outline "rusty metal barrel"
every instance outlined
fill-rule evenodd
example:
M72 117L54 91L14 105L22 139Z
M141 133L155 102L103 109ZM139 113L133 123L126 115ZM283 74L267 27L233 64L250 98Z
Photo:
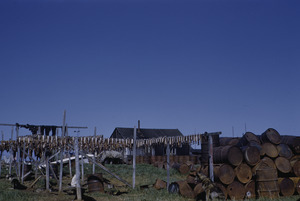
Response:
M220 166L216 165L214 168L214 172L216 176L216 179L219 179L223 184L227 185L233 182L235 177L235 173L233 168L229 165L227 164L223 164Z
M243 199L245 196L245 188L243 184L237 181L232 182L230 185L227 186L227 192L229 196L232 200L243 200Z
M246 146L241 148L243 152L244 156L244 158L247 164L251 166L254 166L259 163L260 159L260 151L257 147L253 146Z
M277 144L278 155L282 157L284 157L288 159L291 159L293 155L293 153L289 146L286 144L279 144L278 146Z
M235 146L226 146L222 147L215 147L213 155L214 163L217 164L229 162L231 164L235 166L237 166L241 164L243 160L243 154L239 147Z
M278 178L278 181L280 189L280 194L283 196L292 196L294 194L295 190L295 185L293 181L289 178Z
M252 173L251 169L247 164L243 163L241 164L234 169L236 176L241 183L245 184L249 182L252 178Z
M256 171L257 191L259 196L262 197L277 198L279 195L279 190L278 179L277 170L273 168L265 166L260 169L257 169Z
M296 189L299 195L300 195L300 178L296 184Z
M298 161L291 161L292 170L295 175L295 176L300 177L300 160L296 160Z
M91 192L104 192L104 188L103 181L102 173L98 173L98 174L89 175L87 181L88 187L88 191Z
M276 145L280 144L281 140L280 134L274 129L272 128L267 129L264 133L262 133L261 137L261 141L264 142L269 142L273 144L277 144Z
M300 137L292 136L281 136L281 143L283 144L287 144L292 150L295 154L300 154Z
M242 147L243 146L247 146L250 142L254 142L259 144L261 143L259 137L254 134L255 133L250 132L246 132L239 141L238 146Z
M206 165L208 164L209 156L209 147L208 136L204 135L202 135L201 148L201 163L202 165ZM220 146L219 135L212 135L213 147L218 147Z
M256 196L256 190L255 192L256 188L255 181L251 180L245 185L245 191L247 200L248 199L255 198Z
M267 143L263 143L262 146L263 151L268 157L275 158L278 156L278 150L276 146L277 145L271 144L273 143L265 142Z
M275 164L277 168L277 170L284 174L287 173L291 172L292 168L289 160L283 157L279 157L275 159Z

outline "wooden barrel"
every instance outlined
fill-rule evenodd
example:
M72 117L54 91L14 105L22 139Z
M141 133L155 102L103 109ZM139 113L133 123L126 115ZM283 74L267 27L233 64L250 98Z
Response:
M282 136L281 141L282 144L287 144L292 150L295 154L300 154L300 137L292 136Z
M300 177L300 160L294 162L294 161L291 162L293 173L296 175L294 176Z
M241 164L243 160L243 154L239 147L235 146L226 146L222 147L216 147L214 150L213 157L214 163L218 164L223 163L229 162L231 164L235 166L237 166Z
M91 192L104 192L103 178L101 173L97 173L99 174L89 175L87 181L88 187L88 191Z
M256 141L253 141L249 142L248 146L256 147L260 152L260 156L264 156L265 154L264 150L262 148L262 144L260 143L254 142Z
M277 170L269 167L265 167L262 169L257 169L256 172L257 190L258 194L260 197L264 197L275 198L279 196L279 190L278 179Z
M281 140L280 134L274 129L272 128L267 129L264 133L262 133L261 137L261 141L264 142L271 142L272 144L276 144L276 145L280 144Z
M215 165L214 170L216 177L216 179L219 179L223 184L227 185L233 182L235 177L235 173L233 169L230 165L226 164L222 164L221 166L216 166Z
M278 156L278 152L277 148L274 144L267 142L265 143L263 143L262 146L263 151L268 157L275 158Z
M243 163L241 164L234 169L236 175L239 181L244 184L248 183L252 178L252 173L251 169L247 164Z
M275 159L275 164L277 168L277 170L281 172L282 173L287 173L291 172L292 168L289 160L283 157L279 157Z
M294 180L292 180L288 178L278 178L278 181L280 190L280 194L283 196L292 196L294 194L295 190L295 185L293 181Z
M277 146L278 154L279 156L284 157L288 159L291 159L293 155L293 152L292 151L287 144L280 144L278 145Z
M245 185L245 198L248 199L256 198L256 191L255 193L256 188L255 181L251 180Z
M233 146L238 145L239 142L241 138L237 137L221 137L219 141L220 142L220 146L226 146L230 145Z
M247 164L251 166L254 166L259 163L260 159L260 152L258 148L254 146L246 146L241 148L243 152L244 156L244 158Z
M254 134L251 132L246 132L239 141L238 146L242 147L243 146L247 146L250 142L254 142L259 144L261 143L259 137L258 137Z
M227 192L230 198L230 199L235 200L243 200L243 199L245 196L245 190L244 185L237 181L235 181L233 182L227 186Z

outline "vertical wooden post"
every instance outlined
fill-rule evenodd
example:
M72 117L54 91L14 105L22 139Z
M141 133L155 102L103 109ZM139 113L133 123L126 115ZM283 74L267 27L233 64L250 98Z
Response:
M49 156L47 152L47 149L45 152L46 166L46 190L49 191L50 190L49 185Z
M17 144L16 142L17 146L17 172L16 170L17 174L17 175L19 179L20 182L21 179L21 168L20 164L21 166L20 161L20 143L18 137L19 139L19 127L20 126L16 125L16 140Z
M78 139L78 137L75 137L74 145L75 153L75 168L76 174L75 172L76 178L76 188L77 196L77 200L82 200L81 190L80 181L80 171L79 156Z
M170 150L169 139L167 139L167 150L166 148L167 156L167 190L169 186L170 176Z
M64 147L63 143L64 139L65 131L66 113L66 110L64 110L63 119L62 133L61 136L62 146L60 152L60 165L59 180L59 192L62 192L62 185L63 169L63 161Z
M82 154L81 155L81 179L83 184L84 180L84 163L83 158L84 158ZM81 144L81 151L83 154L83 149Z
M71 157L70 150L68 151L69 163L69 173L71 179L72 177L72 170Z
M22 170L21 181L22 185L24 181L24 171L25 167L24 169L25 163L25 143L23 140L23 148L22 163Z
M95 159L96 151L94 150L93 160L93 164L92 169L93 174L95 174ZM96 138L96 126L94 129L94 138Z
M133 143L133 186L132 184L133 189L135 188L135 184L136 168L136 126L134 126L134 130Z
M2 167L2 152L4 151L1 151L0 160L0 177L1 179ZM3 144L4 138L4 134L2 130L1 132L2 136L1 143L2 146Z
M209 176L212 182L214 182L214 178L213 167L213 142L212 135L210 134L208 134L209 148Z
M9 153L10 158L9 163L9 175L11 175L12 164L13 160L13 156L12 145L11 144L13 140L13 136L14 128L12 125L11 136L10 142L11 140L9 147L10 145L9 151L10 155Z

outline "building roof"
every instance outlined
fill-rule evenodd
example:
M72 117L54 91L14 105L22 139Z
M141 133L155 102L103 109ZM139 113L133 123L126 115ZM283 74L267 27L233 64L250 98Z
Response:
M179 136L183 136L183 134L177 129L152 129L140 128L142 129L137 129L137 139L146 139L162 137L168 137ZM128 139L126 138L132 139L133 137L134 128L127 128L117 127L113 132L110 138L115 138Z

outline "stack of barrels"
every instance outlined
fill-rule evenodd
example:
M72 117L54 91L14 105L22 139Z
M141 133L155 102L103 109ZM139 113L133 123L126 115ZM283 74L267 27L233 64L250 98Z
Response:
M226 197L238 200L246 198L264 197L273 198L280 196L291 196L295 194L300 194L300 137L292 136L282 136L274 129L270 128L260 135L256 135L250 132L246 132L242 138L220 138L218 142L213 142L214 148L213 157L214 167L215 183L223 192ZM202 146L201 172L208 175L208 165L207 146ZM214 145L220 144L220 147ZM213 141L219 139L215 138ZM205 144L207 142L201 142Z

